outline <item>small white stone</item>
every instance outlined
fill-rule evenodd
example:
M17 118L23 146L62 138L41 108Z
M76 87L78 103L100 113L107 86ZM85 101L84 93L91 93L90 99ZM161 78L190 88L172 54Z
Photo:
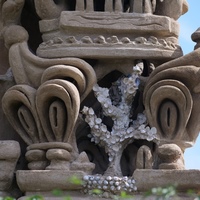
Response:
M113 179L112 178L111 176L107 176L106 179L107 180L109 181Z
M132 183L135 184L135 180L133 179L132 178Z
M113 159L114 158L110 156L109 158L109 162L111 162Z
M131 186L126 182L125 181L125 186L128 188Z
M96 91L94 92L99 91L99 87L98 84L95 84L93 87L93 91Z
M110 106L106 103L105 102L103 106L106 108L108 108Z
M92 182L94 180L94 176L90 176L89 178Z
M126 132L129 134L129 133L133 132L134 128L133 127L129 127Z
M100 180L100 176L95 176L95 180L97 181Z
M126 84L128 84L129 80L127 77L123 79L123 83Z
M91 183L93 183L93 185L97 185L97 181L95 180Z
M90 107L88 112L90 115L94 115L94 110L91 108Z
M130 184L132 183L131 178L130 180L129 178L127 182Z
M97 99L100 103L103 102L104 102L104 98L102 96L98 96Z
M99 124L103 121L99 118L96 118L95 122L97 123L95 124Z
M127 87L127 92L130 94L135 94L137 88L133 87L129 87L128 89Z
M121 190L121 186L118 186L117 189L119 192Z
M136 186L132 189L135 191L137 191L137 187Z
M104 180L103 183L104 185L108 185L108 181L106 180Z
M115 189L114 185L113 187L112 185L110 188L111 191L114 191Z
M120 178L116 176L115 177L114 175L113 180L118 181L120 180Z
M89 180L89 176L87 175L86 174L83 178L84 181L88 181Z
M115 146L114 144L112 148L116 153L119 149L119 144L115 144Z
M115 184L113 183L115 182L111 180L109 183L111 185Z
M156 134L157 133L157 129L154 127L152 127L151 130L152 134Z
M145 129L145 125L140 125L138 129L141 130Z
M119 182L115 182L115 186L119 186L120 183Z
M111 109L108 109L108 113L110 114L113 113L113 109L109 108Z
M143 129L141 131L142 134L146 133L146 131L147 130Z
M114 144L116 143L116 139L115 138L111 138L111 143Z
M82 110L83 113L87 113L89 109L88 107L84 106Z
M136 66L133 67L133 71L137 73L141 73L141 71L140 67L136 65Z
M104 185L103 188L105 190L109 189L108 188L108 186Z
M99 129L99 126L97 125L94 126L95 129Z
M102 125L101 128L102 132L107 132L107 127L104 125Z
M94 123L95 122L91 121L88 123L91 128L94 126Z

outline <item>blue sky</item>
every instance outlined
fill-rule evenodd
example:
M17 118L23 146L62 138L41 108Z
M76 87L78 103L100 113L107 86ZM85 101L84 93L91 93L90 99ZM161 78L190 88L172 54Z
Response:
M194 48L195 44L191 39L191 34L197 30L200 26L200 0L187 0L189 5L189 11L179 19L180 27L180 31L179 42L181 47L182 47L184 54L190 53ZM200 169L200 135L194 146L188 149L186 149L185 156L185 161L186 169Z

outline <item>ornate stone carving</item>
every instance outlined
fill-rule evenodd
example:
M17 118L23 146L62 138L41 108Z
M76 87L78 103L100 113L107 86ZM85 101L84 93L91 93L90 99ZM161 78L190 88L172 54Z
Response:
M84 0L71 1L67 0L9 0L0 2L3 23L2 36L9 53L9 62L13 76L15 80L15 85L7 90L2 99L2 108L11 124L27 145L25 156L28 162L28 170L17 170L17 184L26 195L39 191L48 192L55 188L78 191L83 189L85 193L90 193L93 188L100 188L103 192L103 197L110 197L124 190L132 194L135 190L143 191L148 186L155 182L154 174L161 185L160 176L165 178L165 173L169 175L174 174L180 178L179 170L184 168L183 154L185 149L194 143L200 130L199 115L199 61L200 55L198 47L199 40L198 31L193 34L193 40L197 42L196 50L187 56L182 56L182 51L178 44L179 29L177 19L188 10L187 0ZM33 53L29 46L31 38L31 30L25 25L21 19L27 8L27 4L31 7L34 17L40 17L38 34L42 36ZM85 185L75 185L65 180L74 174L85 181ZM0 81L9 81L8 76L0 76ZM180 188L188 187L180 182ZM143 176L148 178L146 186ZM159 136L160 143L156 142Z
M183 57L162 65L155 69L151 75L146 85L144 92L144 98L145 108L150 125L156 127L160 136L162 144L169 143L175 144L179 146L183 152L187 147L192 145L195 141L199 133L199 129L198 120L193 120L198 118L198 101L199 91L198 87L199 83L198 77L199 71L199 63L197 62L199 54L199 48L197 50ZM180 168L183 168L183 161L179 164Z
M26 156L30 163L29 166L32 169L44 169L51 163L49 168L54 169L61 168L67 169L71 168L63 163L69 163L77 158L77 149L75 141L75 127L78 116L80 103L88 94L96 80L94 71L91 66L82 60L76 58L58 59L42 59L32 54L27 47L28 34L21 26L13 25L5 28L4 36L5 42L9 48L10 63L17 85L9 89L4 96L3 101L3 108L10 122L16 130L28 145L37 144L38 142L38 146L30 146L30 152ZM17 38L13 33L17 31L21 33ZM62 143L69 143L69 147L62 146ZM58 159L60 160L60 167L54 160ZM43 145L47 142L52 143L52 145ZM46 159L42 155L46 152ZM55 142L57 142L55 148L53 147ZM15 98L11 98L14 94ZM74 154L71 158L70 154ZM41 146L47 146L44 148Z

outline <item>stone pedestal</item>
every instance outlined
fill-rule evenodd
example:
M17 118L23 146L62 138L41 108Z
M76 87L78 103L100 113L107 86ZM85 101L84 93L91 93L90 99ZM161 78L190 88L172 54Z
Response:
M200 188L200 181L199 183L200 175L200 170L150 170L146 169L148 170L136 170L133 175L134 179L135 179L137 188L139 192L143 192L147 191L152 188L159 187L165 187L171 185L176 186L178 191L186 192L187 191L191 189L195 190L199 190Z
M80 171L76 171L60 170L29 170L31 171L25 170L18 170L16 176L17 174L17 182L21 191L25 192L27 194L36 194L36 192L51 192L55 189L59 188L60 190L67 191L71 190L74 191L78 191L83 187L80 185L78 185L72 182L71 180L73 176L77 177L78 179L82 179L85 174L84 173Z

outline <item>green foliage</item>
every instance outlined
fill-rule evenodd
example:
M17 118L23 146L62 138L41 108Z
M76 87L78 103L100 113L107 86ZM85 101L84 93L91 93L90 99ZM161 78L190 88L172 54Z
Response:
M58 189L54 189L52 192L53 195L56 196L62 196L63 192L62 190Z
M71 183L77 185L82 185L83 183L83 181L78 177L74 175L69 179L70 184Z
M120 196L120 198L124 199L129 198L133 197L132 198L134 197L130 195L129 195L124 191L121 191Z
M6 197L0 197L0 200L17 200L15 198L8 196Z
M67 196L62 199L64 200L72 200L70 196Z
M44 200L43 196L39 195L35 195L33 196L29 197L25 200Z
M99 189L93 189L92 192L92 194L99 195L103 193L103 191Z
M154 195L156 199L157 200L166 200L170 199L170 197L176 196L177 192L176 191L176 187L174 186L170 186L166 187L163 187L165 188L161 187L153 188L149 191L146 193L146 197L152 195Z
M195 198L193 199L196 200L200 200L200 193L197 191L191 189L187 191L188 196Z

